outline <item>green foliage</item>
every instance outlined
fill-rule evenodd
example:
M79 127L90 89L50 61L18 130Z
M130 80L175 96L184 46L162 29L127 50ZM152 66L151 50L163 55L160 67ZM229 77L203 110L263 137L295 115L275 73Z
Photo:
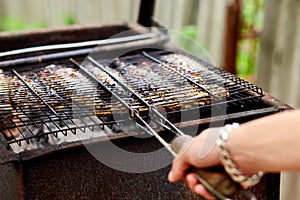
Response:
M67 26L76 24L76 20L74 16L70 14L67 14L64 16L62 22L63 20L63 25L67 25Z
M10 31L21 30L24 26L24 22L21 20L10 16L7 16L0 18L0 29L4 31Z
M196 25L188 25L190 26L186 26L182 27L181 33L182 33L186 36L194 40L196 39L198 34L198 30Z
M238 48L237 63L237 75L243 77L252 76L255 74L256 70L259 50L260 40L259 36L254 35L261 32L263 23L263 8L265 0L243 0L242 14L242 18L241 35L245 36L239 40Z
M242 50L240 50L239 55L237 58L237 66L239 66L238 71L238 75L241 76L245 76L252 75L255 71L255 61L251 55L250 56L249 52Z
M242 14L243 22L242 31L246 31L254 27L258 29L260 29L262 28L263 20L263 7L265 0L243 0Z
M180 31L180 33L174 32L172 32L171 37L171 43L181 47L182 48L196 56L208 62L213 63L212 59L209 55L206 49L200 44L196 41L199 33L199 28L196 26L198 25L187 25L189 26L184 26Z
M24 20L11 16L5 16L0 18L0 31L12 31L25 30L29 30L41 28L45 28L46 27L46 23L42 21L38 21L30 23L26 23Z
M0 17L0 31L12 31L29 30L38 29L47 28L48 26L46 22L41 20L37 21L30 22L26 22L25 20L12 16L3 16L5 17ZM64 25L72 25L76 24L76 20L75 17L69 14L62 16L62 22L60 22Z
M182 27L181 31L180 32L184 35L179 35L177 36L179 41L180 46L186 50L189 51L193 51L193 46L198 34L197 26L195 25L188 25L190 26L186 26Z

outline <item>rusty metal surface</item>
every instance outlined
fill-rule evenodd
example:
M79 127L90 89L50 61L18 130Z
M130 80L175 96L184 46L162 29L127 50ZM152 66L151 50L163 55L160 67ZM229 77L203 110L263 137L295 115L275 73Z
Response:
M272 106L278 108L279 111L289 110L293 110L294 108L287 104L272 96L269 93L265 92L264 93L265 95L262 100L263 100L264 103L270 106Z
M25 199L198 199L191 192L180 184L169 184L167 181L167 174L169 167L157 171L146 173L139 173L137 174L118 171L104 165L93 157L92 155L83 148L75 148L77 149L68 150L61 153L56 153L43 158L38 158L22 163L24 173ZM117 140L116 145L127 150L135 152L141 150L150 151L160 147L156 140L152 138L146 142L140 142L140 139L132 139ZM106 152L108 147L105 142L100 142L93 147ZM108 154L109 157L117 162L124 162L124 165L131 165L134 163L128 163L124 161L121 155L118 157L111 157L111 154ZM170 157L160 159L171 159L171 155Z
M0 165L0 199L3 200L19 200L23 199L24 195L23 182L23 176L22 169L20 163L8 163L4 165Z
M128 24L108 24L100 26L99 25L91 26L86 26L80 25L69 27L53 29L38 30L17 32L13 33L7 32L0 33L0 43L6 45L1 45L0 51L6 51L35 46L54 44L62 43L77 42L83 41L87 38L90 40L102 39L110 37L121 32L129 29Z
M130 23L131 24L126 23L122 24L114 24L92 25L86 26L82 25L78 25L60 28L52 29L38 30L30 31L10 32L6 32L0 33L0 43L2 44L0 48L0 52L4 52L8 51L39 46L51 45L71 43L106 39L112 37L129 30L133 30L141 34L149 32L147 28L143 27L138 24ZM48 53L56 53L60 51L41 51L33 53L23 54L23 57L35 56L39 56ZM21 56L17 55L18 56L7 56L0 58L0 61L17 59Z
M16 164L7 164L1 166L0 177L22 176L20 181L13 179L5 186L5 191L10 191L2 194L5 199L102 199L168 199L172 200L189 199L203 199L184 187L182 182L175 184L170 184L167 180L167 176L170 166L164 168L156 171L145 173L129 173L116 170L106 166L93 157L84 147L79 147L60 152L52 153L47 156L32 159L28 161L23 161ZM279 174L267 174L258 185L251 189L258 199L279 199L279 182L280 178ZM139 138L127 138L118 140L115 144L131 152L150 151L160 148L160 144L153 138L143 139L143 143ZM100 142L92 145L100 150L107 151L107 147L106 142ZM131 165L134 163L128 163L122 159L121 154L120 157L109 157L119 162L124 162L124 165ZM244 199L243 193L237 195L234 199ZM167 156L166 158L160 158L169 160L173 158ZM3 184L0 188L3 189Z
M21 195L26 194L21 198L28 199L96 199L190 199L202 199L193 194L180 183L176 184L171 184L167 182L167 176L170 166L154 172L138 174L127 173L118 171L104 165L93 157L84 147L81 143L77 142L59 146L54 146L50 149L39 150L31 152L23 152L22 159L15 164L7 163L1 166L1 177L14 177L11 182L15 183L16 176L22 176L12 188L11 183L5 187L4 191L12 191L12 194ZM153 138L142 140L130 137L122 133L111 137L119 147L135 152L144 151L151 151L161 147L159 143ZM267 174L258 185L250 189L258 199L279 199L280 174ZM278 111L273 109L264 110L264 112L259 112L254 116L252 112L247 115L239 115L228 117L227 121L233 121L243 122L249 120ZM196 127L200 131L208 127L209 121L184 124L182 128L188 132ZM98 138L87 142L89 145L101 148L105 151L107 138ZM271 103L278 103L275 105L282 105L281 109L289 108L279 101L267 95L267 101ZM243 199L245 194L238 194L234 199ZM123 159L114 156L110 159L122 160ZM12 196L8 199L21 199L18 197ZM124 165L132 164L125 161ZM107 156L112 156L108 152ZM18 165L22 170L18 169ZM36 157L35 153L39 154ZM24 192L21 188L24 187Z

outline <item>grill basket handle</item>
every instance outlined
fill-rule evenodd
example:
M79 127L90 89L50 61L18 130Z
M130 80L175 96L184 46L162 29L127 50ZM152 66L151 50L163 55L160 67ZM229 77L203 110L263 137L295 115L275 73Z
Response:
M189 172L191 172L195 174L199 182L212 194L219 199L223 200L230 198L232 198L241 188L241 186L230 177L222 166L215 166L217 167L213 167L198 169L193 167L189 169ZM183 135L178 137L177 137L171 142L171 146L172 150L178 154L179 153L181 149L186 148L187 145L191 143L192 137L188 135Z

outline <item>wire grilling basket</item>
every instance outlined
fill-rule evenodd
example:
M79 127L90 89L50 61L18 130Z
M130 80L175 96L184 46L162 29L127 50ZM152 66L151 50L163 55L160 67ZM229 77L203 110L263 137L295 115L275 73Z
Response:
M78 133L95 132L91 134L86 133L86 137L97 137L102 134L107 134L120 131L120 125L130 121L130 110L136 110L144 119L148 116L150 105L165 113L168 120L174 123L184 120L184 115L188 116L192 112L199 112L199 118L206 118L211 116L213 107L220 110L220 115L225 108L227 113L240 112L244 110L249 110L251 106L258 106L254 103L260 100L264 93L260 88L220 69L206 64L201 63L186 56L165 51L149 52L144 52L140 54L122 57L113 60L99 60L89 57L83 62L83 66L74 60L57 65L47 65L34 70L20 72L16 69L5 71L1 73L1 131L5 138L7 147L14 147L17 152L37 147L43 143L58 143L70 140L79 140L77 138L62 140L62 136L74 135Z

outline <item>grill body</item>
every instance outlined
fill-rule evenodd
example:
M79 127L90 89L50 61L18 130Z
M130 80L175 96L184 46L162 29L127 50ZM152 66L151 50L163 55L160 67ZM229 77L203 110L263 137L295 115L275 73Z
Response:
M118 171L104 165L97 160L83 147L78 146L44 156L28 160L1 165L1 180L5 180L1 185L0 190L2 199L102 199L203 199L189 191L182 183L172 184L168 183L167 176L170 166L164 168L153 172L136 174ZM279 199L279 188L280 174L267 174L258 185L251 189L258 199ZM143 142L133 138L118 139L117 143L120 147L128 149L135 150L142 148L149 151L158 147L159 145L155 139L143 140ZM101 146L105 152L106 142L102 141L91 145ZM243 194L241 194L234 199L243 199ZM123 159L115 157L111 159Z
M175 184L171 184L167 182L167 174L171 166L169 166L157 171L145 173L129 173L116 170L106 166L93 157L86 149L84 145L79 141L63 144L51 146L44 149L38 149L17 154L7 150L3 144L0 148L1 153L0 178L1 182L0 189L0 199L111 199L201 199L201 197L194 195L181 183ZM181 126L187 132L191 129L197 129L200 131L212 124L215 126L233 122L237 122L242 123L253 119L289 109L290 107L265 93L265 95L257 105L260 109L249 110L216 117L194 120L184 122ZM108 139L113 140L119 147L135 152L143 151L150 152L162 146L155 138L141 139L135 137L131 137L125 134L120 133L114 136L94 138L88 141L84 144L93 147L103 149L103 151L108 151ZM279 199L279 188L280 174L266 174L260 183L251 189L258 199ZM85 35L87 30L91 30L91 28L81 27L82 28L70 28L62 30L57 30L51 33L52 37L62 43L67 42L74 42L74 38L73 34L76 29L80 40L84 41L94 39ZM34 32L36 33L25 33L15 36L6 36L0 37L0 41L5 41L7 45L4 45L1 50L10 50L9 45L12 49L26 47L30 44L23 46L16 46L15 41L22 41L28 38L34 39L47 33ZM97 35L103 32L108 35L115 35L120 26L111 26L107 29L103 30L95 29L91 31L91 35ZM41 37L40 44L49 44L48 38ZM7 62L18 57L10 56L6 58ZM120 44L115 48L123 48L125 44ZM243 194L239 194L235 199L241 199ZM164 158L171 160L171 155ZM25 68L30 70L30 64ZM122 158L111 157L117 160ZM129 165L125 161L123 165Z

